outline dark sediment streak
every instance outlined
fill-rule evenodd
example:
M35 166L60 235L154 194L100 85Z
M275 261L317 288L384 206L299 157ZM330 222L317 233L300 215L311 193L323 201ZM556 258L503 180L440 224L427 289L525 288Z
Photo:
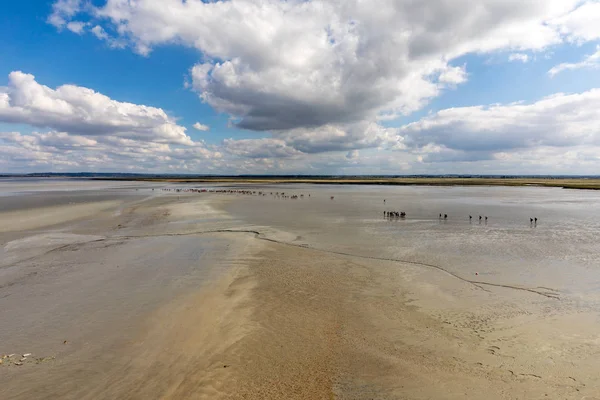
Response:
M39 255L18 262L13 265L28 261L55 251L59 251L69 247L117 239L133 239L154 237L177 236L188 236L217 233L238 233L253 234L257 239L279 244L317 251L326 253L358 258L382 261L401 263L436 269L459 280L470 284L484 290L481 286L489 286L524 291L532 293L549 298L560 300L556 290L544 287L532 288L506 284L501 284L472 280L462 277L438 265L414 261L361 255L313 247L307 245L290 243L266 237L263 233L255 230L231 229L216 229L218 230L199 231L183 233L169 233L150 235L114 236L75 245L71 244L52 249ZM543 289L546 291L537 290L535 289Z

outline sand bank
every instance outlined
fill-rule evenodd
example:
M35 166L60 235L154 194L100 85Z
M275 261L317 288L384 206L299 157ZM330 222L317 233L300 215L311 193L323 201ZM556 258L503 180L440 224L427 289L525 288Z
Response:
M176 379L194 369L194 360L204 359L209 337L220 346L225 345L230 328L213 335L210 327L218 327L227 309L232 308L234 296L225 292L241 264L239 260L251 253L244 244L253 239L247 236L227 238L216 235L189 235L188 231L199 231L198 222L182 225L180 217L170 217L170 209L179 210L181 218L197 217L191 205L189 214L184 213L185 205L174 197L155 197L150 194L144 199L134 198L94 206L86 205L82 213L69 213L70 204L52 214L52 224L37 224L27 231L19 222L16 230L4 232L0 270L0 296L3 310L0 316L0 354L16 354L0 362L0 399L83 398L159 398L171 389L173 381L156 370L156 362L162 371L171 371ZM27 210L27 216L47 215L46 207ZM201 207L203 217L210 213L210 207ZM32 353L22 361L21 355ZM235 323L243 321L238 315Z
M317 213L314 222L308 214L302 225L282 218L279 226L260 216L256 221L225 211L245 200L214 195L160 195L106 209L82 223L61 225L60 232L19 232L18 238L1 244L6 253L50 243L33 256L1 267L0 294L4 307L0 322L1 352L32 353L37 358L20 366L0 365L0 397L10 399L64 398L69 399L189 399L385 399L544 398L593 399L600 391L598 376L598 322L594 309L576 306L564 292L559 299L504 287L484 287L424 265L366 257L361 248L318 232L329 221ZM266 205L270 216L278 216L274 203ZM320 202L309 207L317 212Z
M600 178L526 178L515 177L497 178L484 178L470 177L466 178L454 177L355 177L351 176L331 177L267 177L221 177L217 176L211 177L183 177L135 177L113 178L92 178L96 180L124 182L130 181L143 182L194 183L228 184L228 185L241 184L266 185L276 184L347 185L377 185L400 186L499 186L518 187L527 186L554 187L572 189L579 189L600 190Z
M0 217L3 221L0 225L0 232L12 232L37 229L91 216L101 211L113 208L119 205L119 201L104 201L102 202L96 202L85 204L67 205L51 207L39 208L33 212L30 210L25 210L0 213Z

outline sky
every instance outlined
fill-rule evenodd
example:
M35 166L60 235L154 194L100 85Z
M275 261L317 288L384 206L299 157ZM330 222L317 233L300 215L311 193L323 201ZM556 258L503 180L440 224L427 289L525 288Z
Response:
M230 0L226 1L174 0L6 0L0 14L0 173L55 172L119 172L209 174L549 174L600 175L600 0Z

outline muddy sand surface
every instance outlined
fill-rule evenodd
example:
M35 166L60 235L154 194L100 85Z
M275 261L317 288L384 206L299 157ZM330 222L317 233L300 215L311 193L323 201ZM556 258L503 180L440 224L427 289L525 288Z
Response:
M311 204L279 198L208 193L174 193L140 183L138 187L122 187L60 194L53 189L51 204L29 198L22 206L0 212L4 222L0 235L0 354L15 354L0 363L0 399L381 399L591 399L600 398L600 326L593 287L557 277L564 261L551 253L543 262L553 264L553 277L536 274L534 262L523 277L516 265L517 251L506 256L501 247L515 231L510 221L495 227L447 226L415 217L404 226L388 224L357 199L344 204L344 192L335 192L339 205L333 208L327 188L312 188ZM482 276L475 277L467 273L486 256L464 246L461 254L444 252L442 234L452 243L477 240L496 241L499 250L489 249L488 267L481 266ZM382 239L401 227L404 236L429 240L439 251L396 237L393 243ZM548 241L565 239L538 227L537 241L527 245L530 252ZM587 238L595 228L588 222L573 244L588 249ZM576 269L586 270L596 260L569 258ZM556 284L541 289L536 280ZM307 193L304 186L285 191ZM491 273L505 263L507 271ZM503 207L494 209L499 219ZM3 198L14 202L14 195Z

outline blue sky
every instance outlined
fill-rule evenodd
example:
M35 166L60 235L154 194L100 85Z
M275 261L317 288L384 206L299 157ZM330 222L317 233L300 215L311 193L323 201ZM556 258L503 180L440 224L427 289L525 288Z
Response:
M142 0L133 4L119 0L99 0L91 3L77 0L35 1L6 3L0 18L0 95L5 94L7 103L0 107L0 172L57 171L118 171L208 173L531 173L597 174L599 164L600 96L594 89L600 87L600 34L592 22L600 12L599 1L553 1L522 7L517 1L507 10L499 0L480 1L488 16L470 15L469 1L425 0L422 10L414 10L397 2L381 0L381 14L348 0L343 7L336 2L267 1L259 3L243 0L208 4L192 0ZM193 129L195 122L208 126L210 130ZM87 96L90 88L99 96Z
M9 40L0 41L0 75L5 79L11 71L19 70L32 74L47 86L54 87L69 83L91 88L117 100L160 107L179 118L182 124L189 127L199 120L232 137L243 136L245 132L232 132L227 127L228 116L220 114L198 100L198 96L184 88L184 77L192 65L199 60L198 51L183 47L161 46L149 57L143 57L126 50L112 49L92 36L76 34L68 31L60 33L46 21L52 10L52 1L33 0L28 2L8 2L1 17L0 36Z

